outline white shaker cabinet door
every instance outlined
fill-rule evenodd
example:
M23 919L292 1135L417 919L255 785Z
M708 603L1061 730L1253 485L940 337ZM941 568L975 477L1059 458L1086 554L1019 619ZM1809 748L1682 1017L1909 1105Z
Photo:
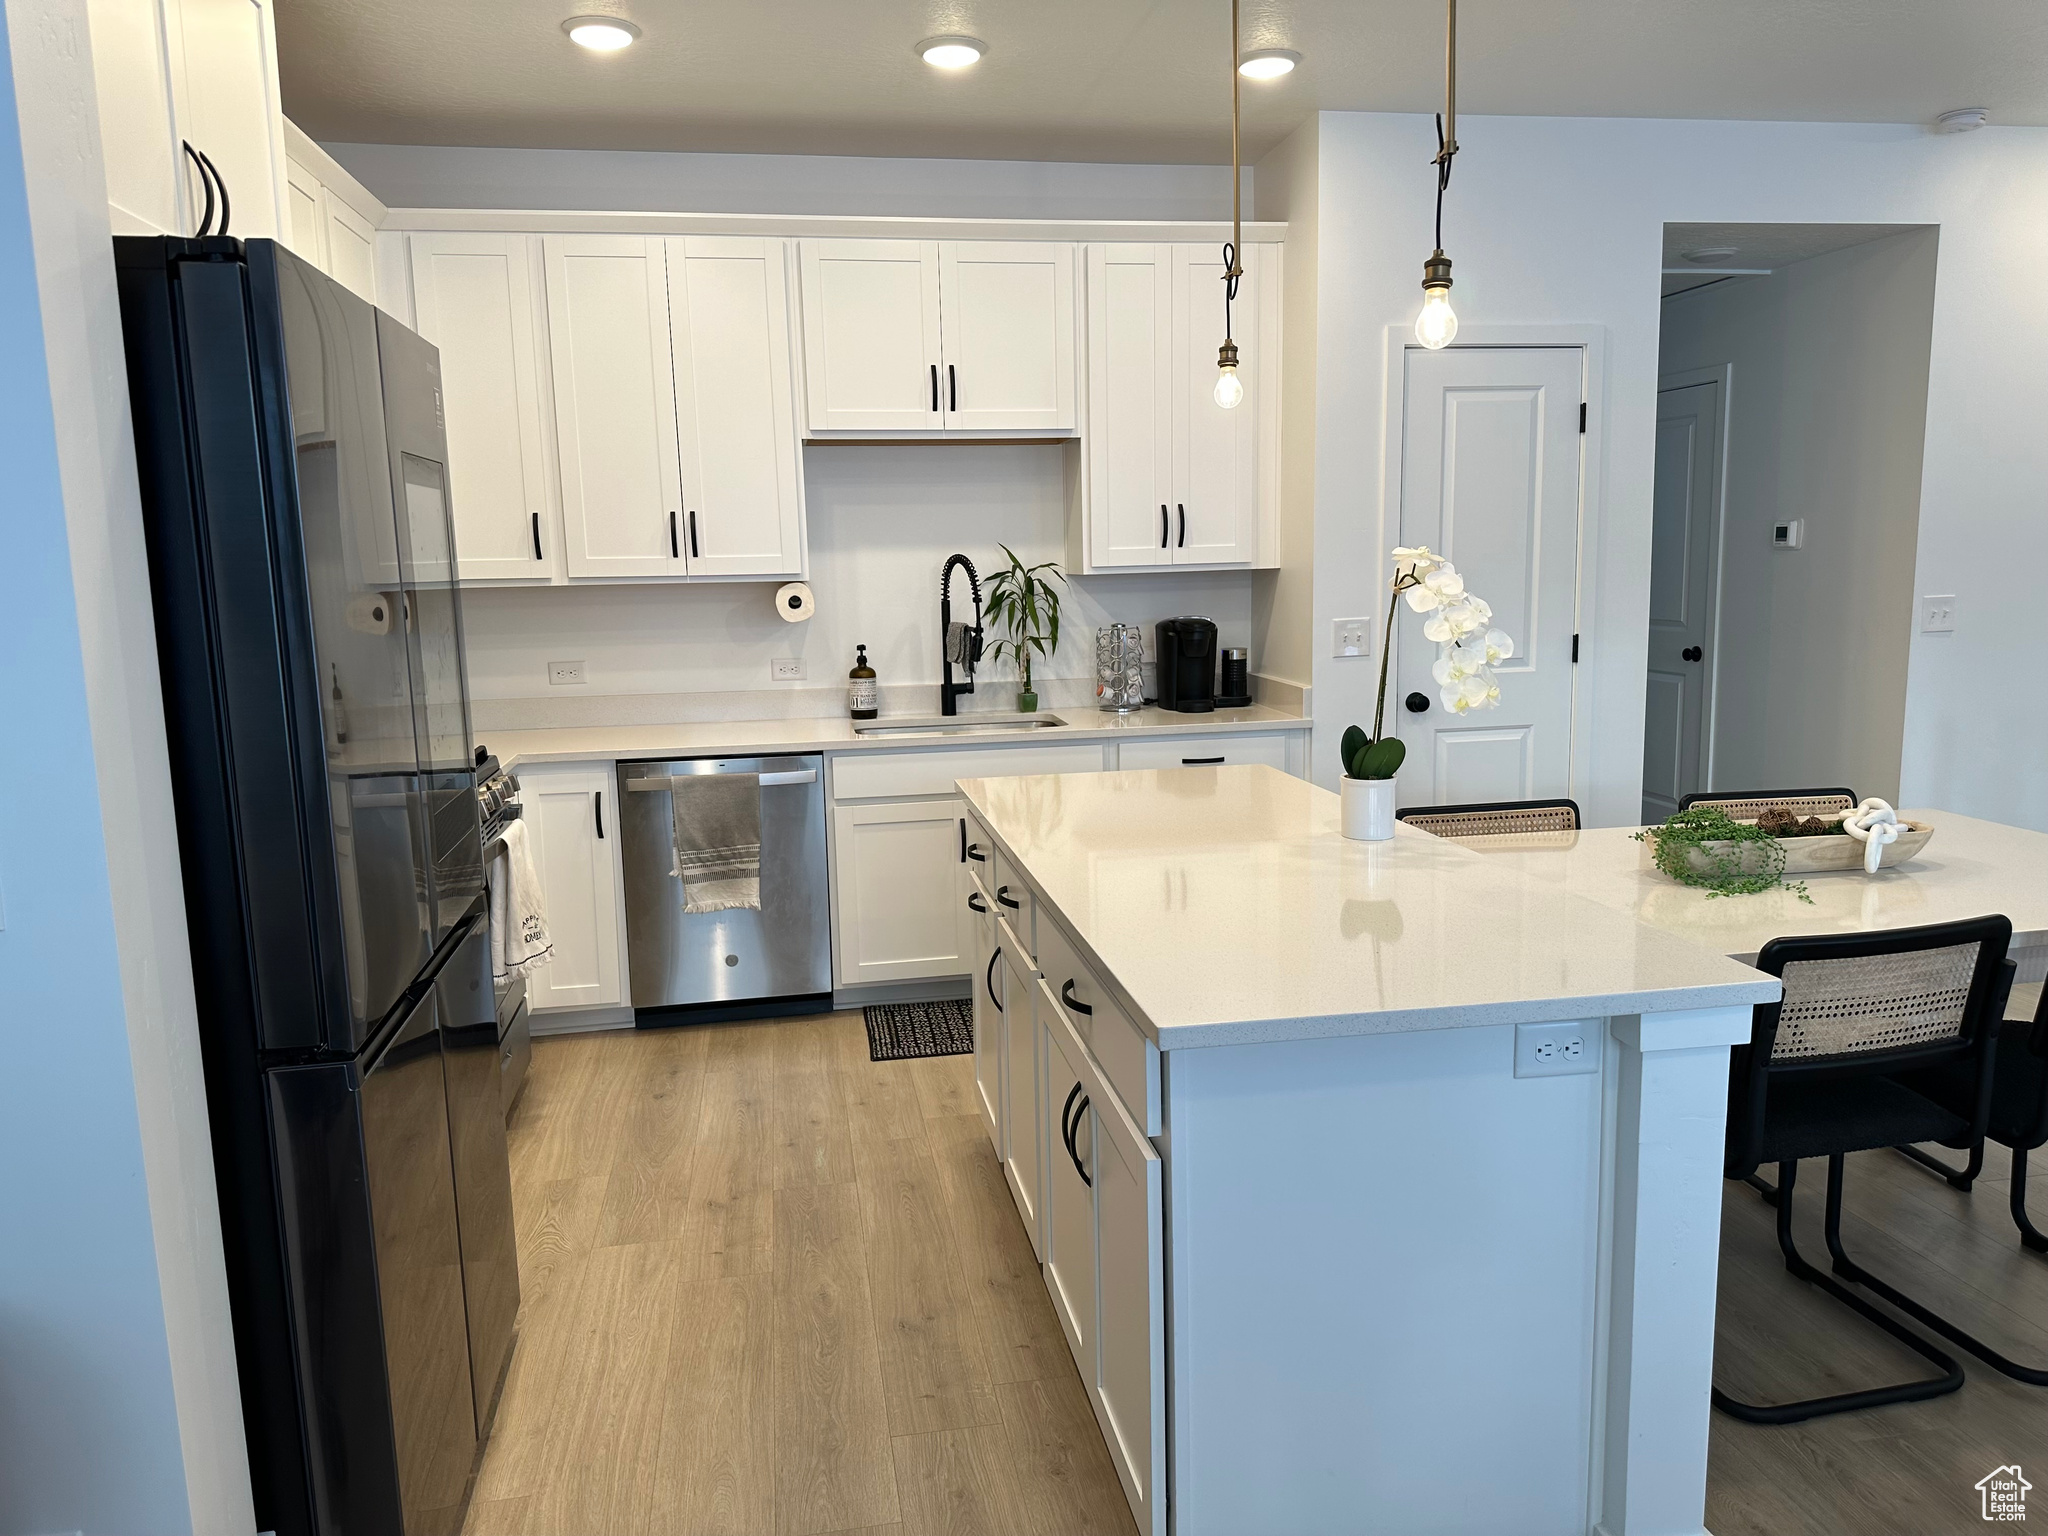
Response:
M544 237L547 305L568 574L574 577L682 577L687 570L664 242L658 237L551 234Z
M1006 944L1000 944L1000 969L1003 975L1004 1068L1007 1142L1003 1163L1004 1171L1036 1256L1043 1260L1045 1248L1043 1191L1046 1141L1043 1104L1042 1026L1035 1005L1036 988L1027 963Z
M1004 1108L1002 1071L1003 1041L1001 1034L1003 970L996 953L997 933L994 910L978 883L969 879L964 899L973 938L972 957L974 1064L978 1103L999 1160L1004 1154L1003 1119Z
M1097 1210L1094 1182L1097 1170L1098 1112L1091 1090L1092 1073L1077 1035L1065 1022L1053 993L1047 988L1036 1000L1042 1024L1044 1076L1040 1101L1040 1131L1046 1157L1043 1277L1083 1382L1092 1385L1098 1377Z
M837 986L966 975L970 969L972 934L966 919L961 859L961 806L957 798L838 805L833 810L837 944Z
M1233 335L1244 360L1239 370L1245 396L1234 409L1216 405L1217 352L1223 339L1224 269L1220 249L1183 245L1174 247L1176 460L1172 501L1171 559L1174 564L1250 564L1257 555L1261 390L1265 387L1259 318L1260 259L1255 248L1246 248L1237 299L1231 307Z
M175 134L208 156L225 184L231 203L229 231L238 238L289 237L286 166L273 18L268 0L163 0L164 26L172 44L172 76L176 115ZM186 181L190 220L179 232L196 230L207 199L190 163L179 159ZM216 208L216 232L222 211Z
M323 184L321 193L322 248L327 273L364 300L374 303L376 299L375 257L375 227Z
M316 174L294 160L288 160L286 199L288 217L284 241L297 254L325 272L328 268L325 246L324 189Z
M684 555L690 576L799 576L804 566L800 454L793 394L786 245L770 238L676 237L665 242L684 500Z
M413 233L408 248L417 329L440 352L459 576L464 580L549 580L557 569L560 535L551 500L543 437L542 386L536 338L534 236L487 233Z
M1075 429L1076 363L1074 303L1074 246L1059 242L943 242L939 247L943 363L940 382L948 430L1065 433Z
M1163 1170L1159 1154L1110 1092L1092 1097L1089 1136L1098 1232L1097 1284L1098 1328L1095 1371L1088 1383L1099 1423L1140 1534L1163 1536L1166 1530L1165 1473L1165 1364Z
M530 1005L535 1012L570 1007L615 1006L623 1002L620 910L622 889L618 856L616 798L608 765L575 765L520 768L521 798L553 946L551 962L532 972L528 979Z
M946 425L942 407L939 248L936 242L856 239L801 241L800 254L808 426L814 431L939 431Z
M1087 460L1090 563L1097 568L1170 564L1171 503L1174 495L1173 274L1170 246L1112 244L1087 248L1087 350L1089 375Z

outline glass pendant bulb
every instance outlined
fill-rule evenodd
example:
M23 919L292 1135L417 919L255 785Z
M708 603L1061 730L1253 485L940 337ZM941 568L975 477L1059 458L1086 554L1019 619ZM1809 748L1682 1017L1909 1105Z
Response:
M1448 345L1457 334L1458 320L1450 302L1451 262L1439 248L1425 263L1424 282L1425 301L1415 327L1417 341L1426 348L1436 350Z
M1219 350L1218 371L1214 389L1214 398L1218 408L1233 409L1241 403L1244 395L1243 383L1238 375L1238 352L1233 340L1227 340Z

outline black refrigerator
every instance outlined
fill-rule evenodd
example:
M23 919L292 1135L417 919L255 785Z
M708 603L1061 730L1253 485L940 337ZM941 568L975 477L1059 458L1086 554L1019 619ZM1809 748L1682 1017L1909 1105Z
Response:
M518 1290L438 361L433 347L272 241L119 238L116 255L217 1180L259 1529L288 1536L457 1533L512 1341Z

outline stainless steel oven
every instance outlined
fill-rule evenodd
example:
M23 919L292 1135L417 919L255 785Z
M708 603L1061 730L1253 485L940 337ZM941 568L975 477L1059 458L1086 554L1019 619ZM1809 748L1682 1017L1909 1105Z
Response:
M829 1008L831 979L823 757L802 755L621 762L619 811L632 997L636 1010L692 1008L711 1016L746 1016ZM682 881L673 874L673 779L719 772L760 774L761 907L685 914Z

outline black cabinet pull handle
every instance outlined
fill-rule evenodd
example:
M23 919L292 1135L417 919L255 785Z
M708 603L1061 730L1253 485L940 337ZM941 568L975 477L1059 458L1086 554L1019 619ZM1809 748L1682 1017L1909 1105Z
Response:
M964 863L967 859L968 848L964 817L958 819L958 825L960 849L959 861Z
M993 972L1003 953L998 945L992 953L990 962L985 975L985 986L989 994L991 1002L1000 1014L1006 1012L1001 1000L996 996L993 981Z
M595 792L594 799L594 809L596 836L601 840L605 838L602 797L602 790Z
M1179 516L1179 535L1176 547L1185 548L1186 517L1184 504L1176 504Z
M967 899L967 903L971 911L984 915L990 910L984 905L980 903L979 892L970 892Z
M986 862L986 856L981 852L979 843L971 843L966 845L966 859L975 862Z
M1419 713L1426 712L1430 706L1430 702L1427 696L1420 692L1410 692L1405 699L1405 706L1410 712Z
M1226 762L1226 757L1222 755L1209 757L1180 759L1183 765L1192 766L1204 766L1221 765Z
M544 559L542 551L539 512L535 512L531 516L534 556L537 561Z
M1086 1186L1092 1188L1092 1179L1079 1157L1077 1145L1078 1128L1090 1105L1089 1097L1081 1094L1081 1084L1077 1082L1071 1090L1062 1113L1063 1141L1078 1175ZM1077 1106L1074 1101L1077 1095L1081 1096Z
M939 400L938 371L936 363L930 366L931 409L935 414L940 409Z
M688 528L690 552L693 560L699 558L697 523L697 514L692 508L688 513Z
M1160 508L1162 520L1162 531L1160 549L1165 549L1169 547L1170 531L1170 516L1167 504L1162 503Z
M671 558L680 558L677 529L677 517L673 508L670 513Z
M957 382L955 366L949 363L947 367L948 393L948 412L957 412Z
M1093 1008L1078 1001L1074 996L1075 980L1070 978L1063 985L1060 996L1063 1004L1072 1011L1084 1016L1092 1016Z
M1020 903L1008 896L1008 885L998 887L995 898L999 904L1012 910L1020 910Z

